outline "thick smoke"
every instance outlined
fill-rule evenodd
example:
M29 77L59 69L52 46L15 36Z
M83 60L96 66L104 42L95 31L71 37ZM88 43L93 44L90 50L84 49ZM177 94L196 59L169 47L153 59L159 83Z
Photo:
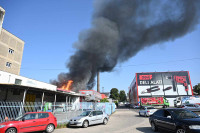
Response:
M96 0L94 6L94 11L91 28L80 33L78 41L74 45L77 49L74 55L72 55L67 66L69 69L69 73L61 73L58 77L58 81L52 81L52 83L61 86L69 80L73 80L74 82L72 90L77 91L81 89L92 89L97 71L104 72L112 71L115 66L119 63L126 61L135 55L144 48L161 42L173 40L186 34L194 30L195 26L198 24L199 14L199 10L200 0Z

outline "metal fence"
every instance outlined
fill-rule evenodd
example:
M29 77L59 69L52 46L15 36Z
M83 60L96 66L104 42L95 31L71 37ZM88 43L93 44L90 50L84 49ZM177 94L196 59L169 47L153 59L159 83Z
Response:
M90 102L72 103L74 104L68 103L62 103L56 102L58 103L53 103L47 102L42 104L41 102L25 102L24 104L21 102L0 102L0 123L17 118L25 113L30 112L37 112L41 111L48 112L52 112L57 119L57 122L60 123L67 123L71 118L76 116L86 110L101 110L109 115L113 113L115 110L115 104L113 103L98 103Z

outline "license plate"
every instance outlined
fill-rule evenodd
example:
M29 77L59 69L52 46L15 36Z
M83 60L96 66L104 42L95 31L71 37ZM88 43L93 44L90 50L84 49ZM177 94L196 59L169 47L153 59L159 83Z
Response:
M74 122L71 122L71 124L74 124Z

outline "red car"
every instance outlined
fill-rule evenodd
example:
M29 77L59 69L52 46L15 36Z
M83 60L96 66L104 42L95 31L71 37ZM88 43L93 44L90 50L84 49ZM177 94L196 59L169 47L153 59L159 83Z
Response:
M45 132L50 133L54 131L54 130L57 126L57 120L51 112L30 112L32 113L27 113L24 115L19 117L14 120L8 121L9 122L0 123L0 133L17 133L26 132L43 131L47 131Z

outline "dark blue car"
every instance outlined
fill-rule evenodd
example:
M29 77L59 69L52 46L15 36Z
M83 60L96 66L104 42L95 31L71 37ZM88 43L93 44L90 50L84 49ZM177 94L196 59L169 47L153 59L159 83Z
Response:
M179 133L200 133L200 117L196 114L191 111L186 109L182 109L172 108L173 109L167 108L169 109L161 109L155 112L149 119L150 124L153 131L157 131L159 129L167 130L167 131Z

